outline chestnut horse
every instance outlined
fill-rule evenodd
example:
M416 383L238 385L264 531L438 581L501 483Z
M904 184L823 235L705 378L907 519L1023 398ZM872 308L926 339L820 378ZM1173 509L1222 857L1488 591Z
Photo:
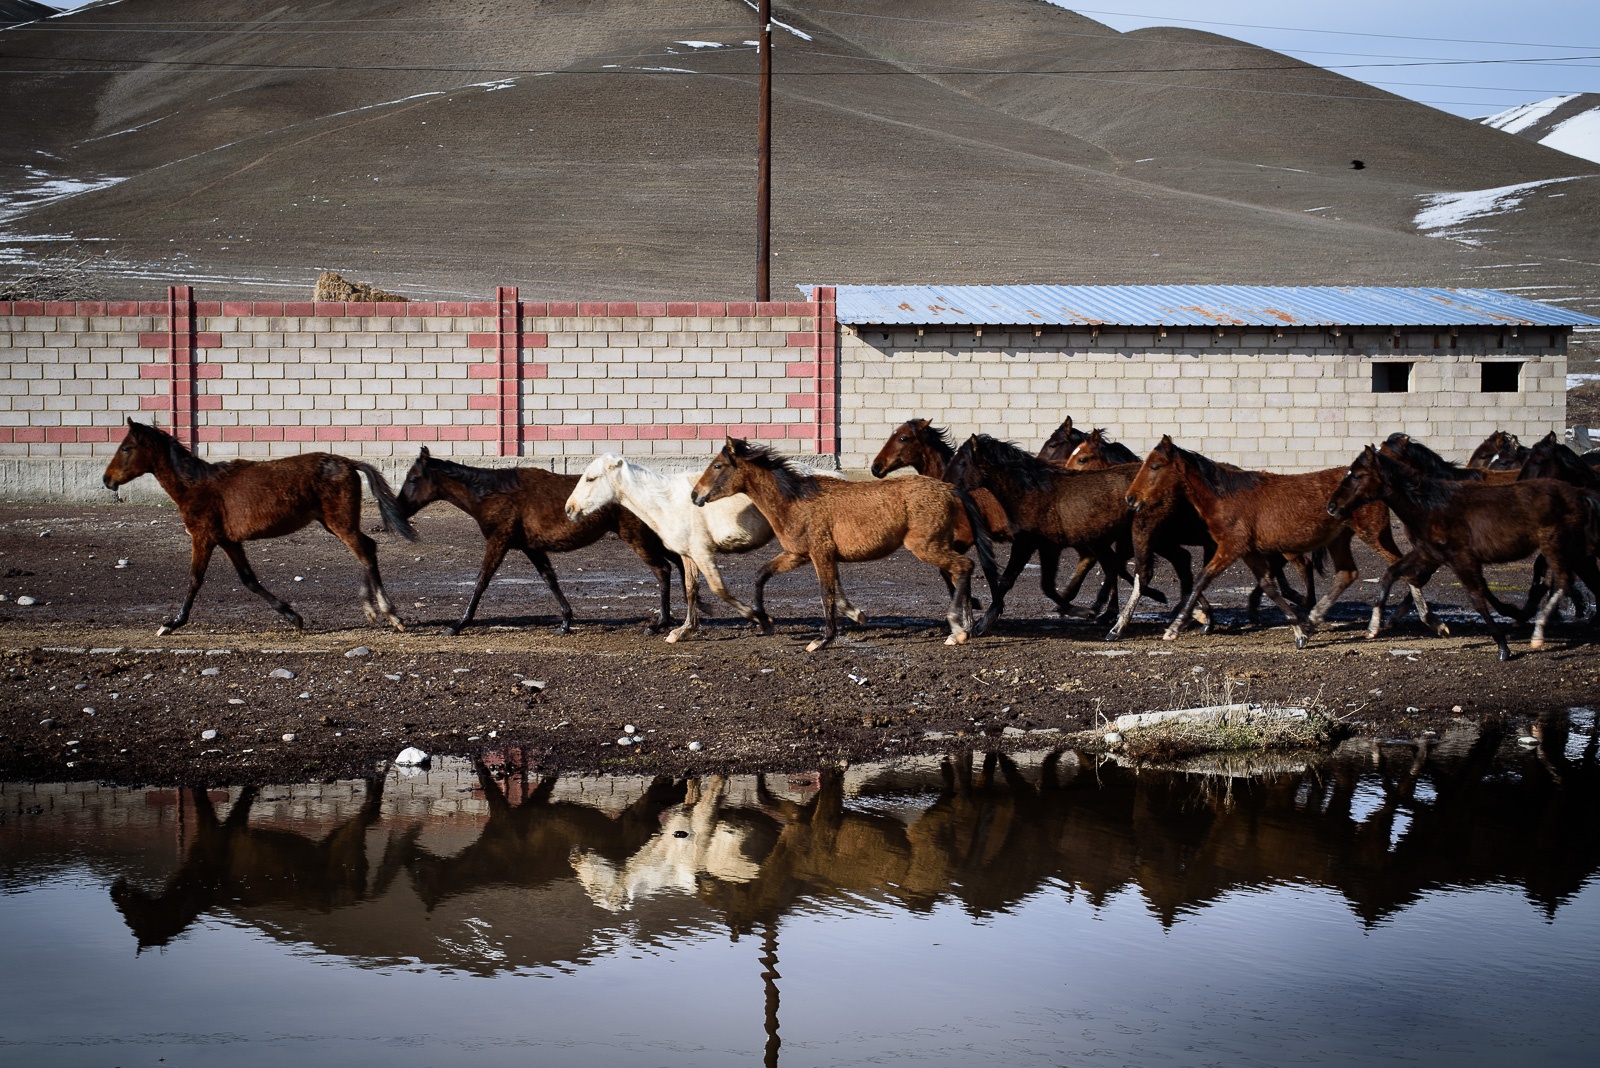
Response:
M646 628L652 634L669 625L672 565L682 566L680 557L664 547L658 535L634 514L613 503L576 522L567 520L565 502L580 480L578 475L562 475L532 467L482 468L436 458L424 446L407 474L399 496L399 506L408 517L435 501L445 500L469 514L478 524L487 542L473 593L459 622L445 627L445 634L457 635L471 622L486 587L509 551L520 550L540 573L561 608L561 620L556 633L570 633L573 611L561 590L547 553L572 551L593 544L609 533L615 533L651 568L660 588L660 605L655 622Z
M1402 558L1390 529L1388 510L1380 501L1368 502L1345 517L1330 516L1325 502L1345 473L1340 469L1288 475L1226 468L1203 456L1177 447L1166 435L1142 464L1128 494L1128 504L1135 508L1151 507L1173 495L1183 493L1203 519L1217 547L1180 611L1162 637L1175 640L1199 596L1221 572L1241 558L1288 617L1297 649L1305 647L1308 632L1322 621L1335 601L1359 577L1350 544L1356 535L1392 564ZM1276 554L1313 552L1327 549L1338 575L1329 593L1306 615L1283 595L1270 560ZM1411 591L1423 620L1438 631L1444 626L1433 617L1417 588Z
M1413 549L1385 571L1367 635L1373 637L1384 627L1383 612L1391 586L1400 578L1430 574L1444 563L1459 577L1495 640L1501 662L1511 657L1504 631L1490 609L1511 612L1490 590L1481 570L1485 563L1509 563L1539 552L1546 561L1552 580L1535 616L1530 648L1535 651L1543 647L1545 624L1563 595L1569 594L1574 572L1593 589L1600 589L1600 573L1594 558L1600 550L1600 497L1554 479L1533 479L1499 486L1432 479L1368 446L1350 467L1327 500L1326 511L1331 516L1346 517L1375 502L1385 502L1406 525L1413 538Z
M821 586L824 617L823 634L807 646L813 652L826 646L837 635L839 606L857 624L865 617L844 600L838 577L838 563L879 559L903 547L940 570L952 595L947 614L951 632L946 644L965 644L971 631L970 582L973 563L954 547L963 516L968 520L980 558L991 554L986 570L992 570L992 550L974 502L947 483L921 476L869 483L817 478L802 471L771 449L730 437L693 486L692 498L698 506L743 492L769 522L784 550L760 570L755 583L754 606L757 621L768 635L775 629L764 608L764 588L769 579L811 561Z
M261 586L245 554L243 541L285 536L315 520L345 543L363 565L362 602L368 621L385 618L398 630L405 629L382 587L374 541L360 530L361 486L358 472L366 475L377 502L384 529L415 541L415 535L383 475L372 465L321 451L267 461L234 460L215 464L202 460L168 433L129 418L127 434L103 474L103 484L112 491L146 473L152 473L177 506L191 540L190 586L178 615L157 628L162 636L185 625L215 549L220 546L234 565L243 586L265 600L297 630L305 626L297 611Z
M1135 513L1132 526L1133 562L1133 590L1106 639L1118 640L1150 582L1153 569L1153 542L1158 539L1170 543L1167 559L1171 560L1180 583L1180 600L1188 597L1193 585L1192 566L1185 546L1196 546L1202 549L1203 563L1210 560L1216 546L1199 514L1183 495L1175 495ZM1071 471L1102 470L1140 460L1126 446L1107 440L1102 430L1096 427L1069 455L1064 466ZM1282 562L1275 563L1275 576L1285 595L1304 607L1314 599L1313 563L1300 553L1282 558L1295 564L1307 589L1303 598L1289 588L1281 570ZM1259 583L1250 591L1246 613L1251 623L1258 623L1263 587ZM1208 632L1213 622L1210 603L1203 596L1196 604L1196 614ZM1318 556L1315 564L1320 568L1323 560Z

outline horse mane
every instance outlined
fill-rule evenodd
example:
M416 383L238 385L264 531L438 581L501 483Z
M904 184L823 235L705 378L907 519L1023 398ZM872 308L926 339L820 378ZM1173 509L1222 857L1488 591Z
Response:
M1013 443L982 434L976 434L966 444L971 446L971 455L986 465L996 469L1014 481L1020 489L1029 492L1049 491L1054 487L1056 478L1063 473L1060 468L1029 453Z
M182 482L188 483L204 479L215 473L217 466L202 459L184 445L174 436L153 424L131 424L154 436L156 447L165 449L172 468Z
M779 493L787 499L807 499L817 495L821 488L817 478L798 467L792 459L776 452L768 446L736 440L732 450L734 457L740 461L750 463L773 474Z
M1175 451L1184 458L1187 463L1194 468L1199 476L1214 492L1224 496L1256 488L1264 484L1260 473L1245 470L1224 467L1204 455L1174 446Z
M1442 478L1429 475L1408 463L1377 450L1372 450L1385 481L1392 485L1411 501L1430 511L1446 506L1457 497L1460 479Z
M1142 461L1140 457L1124 444L1107 439L1103 428L1094 428L1085 440L1094 439L1100 454L1108 463L1136 463Z
M1462 467L1446 459L1427 446L1402 432L1396 432L1387 438L1383 444L1406 463L1428 478L1458 481L1465 480L1480 480L1484 477L1480 470Z
M476 467L441 458L429 456L426 463L436 473L460 482L476 497L480 499L489 494L515 492L521 484L516 468L486 468Z
M925 445L935 450L947 464L956 452L956 447L951 439L948 428L936 426L927 421L917 432L918 439Z

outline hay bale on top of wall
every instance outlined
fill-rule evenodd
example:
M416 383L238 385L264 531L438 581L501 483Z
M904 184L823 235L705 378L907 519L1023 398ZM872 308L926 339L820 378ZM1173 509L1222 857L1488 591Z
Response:
M319 302L407 302L409 298L380 289L369 284L349 281L336 272L330 270L321 272L317 279L313 299Z

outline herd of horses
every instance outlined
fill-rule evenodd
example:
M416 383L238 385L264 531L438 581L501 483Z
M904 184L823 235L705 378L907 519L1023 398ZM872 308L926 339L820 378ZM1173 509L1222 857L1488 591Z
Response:
M182 609L158 631L167 634L186 623L215 548L223 548L244 584L298 628L302 617L258 582L243 551L244 541L286 535L316 520L342 540L363 564L362 599L367 616L404 629L383 589L373 540L360 530L361 473L373 488L384 529L414 540L410 517L434 501L447 501L475 518L486 546L474 591L452 635L469 625L487 585L509 551L521 551L542 575L561 609L561 633L574 618L549 558L616 533L655 573L661 601L651 632L671 628L672 569L681 572L687 617L665 637L675 643L700 627L699 580L764 633L775 630L763 600L770 578L810 562L822 588L823 632L807 647L814 652L835 639L840 616L865 621L840 584L839 564L880 559L904 547L940 572L947 594L948 644L961 644L993 627L1023 567L1037 555L1042 589L1061 615L1110 623L1108 640L1121 637L1142 597L1169 603L1150 583L1156 556L1170 562L1181 589L1163 637L1172 641L1192 619L1209 632L1216 617L1204 593L1220 573L1241 560L1256 579L1248 608L1253 621L1263 595L1282 609L1299 648L1358 576L1352 545L1357 537L1387 562L1366 634L1372 638L1411 608L1437 634L1449 633L1422 593L1437 569L1448 565L1472 599L1504 661L1511 654L1497 613L1532 624L1531 649L1543 647L1546 625L1564 598L1585 614L1579 580L1600 600L1600 470L1595 453L1581 458L1551 434L1530 449L1497 431L1461 466L1401 433L1367 449L1348 467L1292 475L1240 469L1161 440L1143 459L1097 430L1085 434L1068 418L1036 455L988 435L975 434L959 445L927 419L912 419L893 431L872 464L870 483L812 470L764 446L730 437L702 473L662 474L612 455L599 456L577 477L529 467L490 470L434 457L424 447L397 494L372 465L321 452L274 460L207 463L161 429L133 421L103 476L108 489L152 473L175 502L192 537L190 584ZM719 554L754 552L775 539L782 550L759 570L749 603L730 592L716 564ZM1504 602L1488 587L1482 568L1536 556L1533 583L1522 605ZM1097 566L1103 579L1091 606L1074 603L1082 585ZM1070 547L1080 560L1066 587L1057 589L1060 555ZM974 556L989 585L986 610L971 596ZM1319 601L1314 584L1331 560L1336 578ZM1390 589L1403 581L1408 600L1389 614ZM1402 552L1390 527L1398 517L1411 548ZM996 562L995 543L1011 545L1003 571ZM911 477L885 478L903 467L916 471ZM1203 563L1196 575L1191 551L1197 547ZM1292 566L1303 589L1287 581Z

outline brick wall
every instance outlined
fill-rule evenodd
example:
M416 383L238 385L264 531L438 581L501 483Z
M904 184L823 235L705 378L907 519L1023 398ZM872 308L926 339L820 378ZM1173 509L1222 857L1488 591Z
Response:
M834 418L831 376L820 371L818 305L810 302L530 302L505 289L494 302L360 304L195 301L188 287L173 287L165 303L0 303L0 459L108 459L128 416L151 418L212 458L280 456L320 447L371 458L411 456L419 444L456 458L532 456L558 462L610 449L644 457L703 456L727 433L769 441L790 452L833 452Z
M1477 329L1405 334L1250 330L1149 332L1030 329L926 329L862 326L840 330L841 467L867 466L893 429L908 418L924 417L949 427L958 440L980 431L1036 449L1067 414L1083 429L1099 426L1141 454L1169 432L1180 445L1241 466L1282 471L1313 470L1347 464L1366 444L1404 430L1453 459L1462 460L1497 427L1517 433L1526 444L1565 425L1565 331ZM1481 363L1509 360L1523 363L1518 393L1481 393ZM1382 361L1412 362L1409 393L1373 393L1371 364Z

